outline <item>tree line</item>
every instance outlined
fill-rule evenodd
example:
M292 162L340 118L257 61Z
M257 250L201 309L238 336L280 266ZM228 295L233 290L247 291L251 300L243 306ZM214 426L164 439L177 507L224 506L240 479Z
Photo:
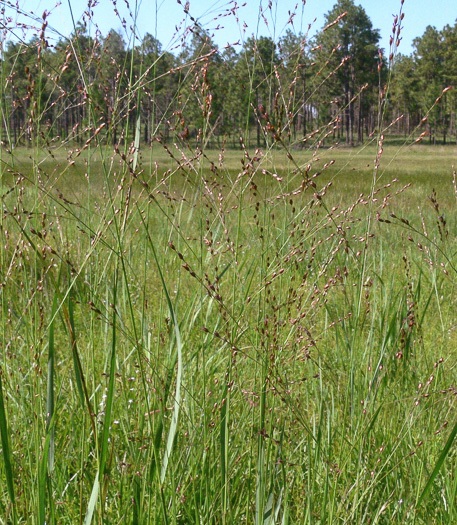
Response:
M12 39L3 46L1 68L2 142L10 147L36 142L73 141L83 146L96 136L108 142L131 141L139 132L143 141L191 141L207 145L239 146L240 136L247 145L264 146L278 141L304 148L311 141L341 141L351 145L363 142L379 128L381 114L391 133L410 135L421 132L432 142L456 140L455 95L449 88L457 81L457 23L439 30L429 26L423 35L414 39L412 55L396 54L401 38L403 15L395 16L388 53L379 49L380 36L363 8L350 0L339 0L325 18L325 27L312 39L289 28L277 42L266 36L246 39L239 50L232 46L220 49L205 30L196 24L189 28L190 35L178 53L167 52L156 38L147 33L137 45L127 45L121 33L113 30L106 36L89 34L85 25L79 24L73 34L49 45L45 13L41 30L28 43Z

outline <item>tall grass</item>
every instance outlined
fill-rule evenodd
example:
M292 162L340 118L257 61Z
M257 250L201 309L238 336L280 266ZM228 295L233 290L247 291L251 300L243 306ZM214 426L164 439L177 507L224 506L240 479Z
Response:
M88 119L85 137L74 141L42 133L45 105L40 88L43 71L39 49L29 104L31 129L20 131L21 143L12 143L7 95L9 71L2 70L2 137L10 137L1 150L1 352L0 399L1 465L0 519L5 523L227 523L452 523L456 521L455 388L455 259L456 225L451 163L443 152L415 145L391 146L384 137L381 105L379 137L360 149L323 148L321 139L330 137L333 124L317 133L313 148L300 150L293 141L274 141L263 111L254 104L268 146L254 152L241 135L239 150L209 149L211 99L205 60L195 59L183 73L182 98L203 97L200 140L188 140L181 130L170 143L156 136L151 144L142 143L140 113L146 83L154 82L158 64L133 78L128 62L118 65L121 76L129 71L127 97L113 100L111 122L100 122L96 102L89 96L83 105ZM91 81L76 49L70 49L80 83L89 86ZM185 75L195 76L195 87L189 93ZM271 96L289 97L286 86ZM439 171L432 181L425 168ZM29 132L29 146L21 144Z

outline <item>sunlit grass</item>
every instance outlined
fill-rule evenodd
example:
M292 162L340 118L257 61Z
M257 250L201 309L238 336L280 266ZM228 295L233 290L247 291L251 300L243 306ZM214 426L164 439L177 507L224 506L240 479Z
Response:
M117 123L101 127L96 103L85 97L87 137L77 143L23 130L17 145L1 146L0 294L0 416L1 452L0 519L4 523L108 523L201 524L450 523L457 522L455 433L456 301L456 191L453 171L457 147L415 146L413 138L385 137L352 149L317 137L308 149L265 134L265 148L214 149L203 146L211 131L204 118L198 142L179 129L168 143L157 134L149 145L141 142L141 83L125 74L127 105ZM30 102L46 102L29 88ZM29 121L40 129L38 113L32 113ZM194 92L208 94L205 84ZM63 74L68 62L57 66Z

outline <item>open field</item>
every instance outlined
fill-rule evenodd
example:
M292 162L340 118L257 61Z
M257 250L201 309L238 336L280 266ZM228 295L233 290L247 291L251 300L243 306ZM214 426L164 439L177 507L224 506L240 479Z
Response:
M403 0L380 34L377 28L388 4L375 6L376 24L354 0L338 0L319 24L310 13L311 2L188 2L34 2L2 2L0 96L0 524L79 525L292 525L363 524L440 525L457 523L457 213L457 59L457 23L438 29L430 25L411 42L410 56L400 46L406 39ZM433 24L432 10L452 20L448 7L413 8ZM217 36L225 30L231 44Z
M337 184L337 189L332 191L340 198L347 197L349 202L362 192L367 193L371 188L377 151L376 145L372 143L363 147L351 148L340 146L319 149L316 155L313 150L290 150L294 161L289 160L282 149L276 150L261 149L253 173L256 179L271 183L276 179L270 175L276 174L283 179L281 188L288 184L294 184L302 176L293 173L298 166L303 172L310 165L309 174L321 173L320 180ZM89 184L86 174L90 175L90 191L101 189L104 180L103 173L109 174L110 181L122 165L122 159L113 160L111 148L97 147L78 156L76 147L70 150L60 148L38 151L33 148L17 148L12 155L2 151L2 172L4 181L10 177L9 172L19 172L32 177L35 168L43 170L47 177L46 188L63 187L77 198L86 198ZM400 184L412 183L413 189L406 193L405 198L428 197L434 188L439 192L443 205L454 206L455 198L452 190L453 166L457 164L457 146L434 146L405 144L401 146L391 145L386 141L376 179L380 186L397 178ZM205 150L204 154L170 145L169 153L159 144L141 151L139 160L145 177L152 179L154 184L158 184L164 175L179 185L183 174L209 173L212 161L230 179L235 180L243 166L244 150ZM250 150L248 154L252 158L256 157L256 150ZM332 162L334 162L323 170L323 166ZM70 165L69 159L74 159L74 164ZM267 170L268 174L262 174L262 170ZM398 198L392 204L398 204Z
M291 151L292 160L283 152L165 150L159 146L141 149L139 155L102 146L77 153L16 148L12 155L2 150L0 282L2 363L0 421L9 440L2 442L0 517L4 523L78 523L93 516L100 523L291 523L452 523L457 521L456 449L447 447L455 434L457 342L456 297L457 248L456 197L452 167L457 161L457 147L386 146L375 170L377 147Z

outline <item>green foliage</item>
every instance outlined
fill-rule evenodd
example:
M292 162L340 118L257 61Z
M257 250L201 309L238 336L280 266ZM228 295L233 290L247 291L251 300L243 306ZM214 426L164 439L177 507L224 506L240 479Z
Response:
M346 131L346 143L354 144L354 130L358 129L358 140L362 141L364 122L369 116L369 112L377 98L378 85L381 80L380 76L384 68L382 61L378 70L379 57L378 52L380 36L379 31L374 29L371 22L362 6L356 6L352 0L339 0L332 10L326 15L326 25L328 26L337 20L340 15L344 15L337 24L320 33L316 39L316 59L318 67L323 70L323 74L333 77L325 86L328 91L324 96L329 97L342 97L341 103L344 122L342 124ZM355 101L356 96L358 104L356 116ZM362 90L367 88L366 92L356 95ZM372 121L370 128L375 127ZM323 117L328 119L330 115Z
M363 9L345 0L327 15L326 30L313 41L290 25L280 36L249 36L236 48L218 49L212 36L183 4L188 21L180 51L165 49L153 34L136 35L136 12L131 27L102 36L87 17L68 38L48 32L46 11L31 42L5 44L0 89L2 108L0 251L0 521L7 523L128 523L165 524L408 523L451 523L456 521L455 382L457 245L455 147L416 146L418 118L432 129L451 130L453 97L442 89L457 71L450 48L455 40L454 28L428 29L410 58L392 53L389 69L377 49L379 36ZM403 107L411 114L407 139L389 136L391 121ZM366 142L359 148L338 147L340 140ZM393 24L399 38L401 18Z

